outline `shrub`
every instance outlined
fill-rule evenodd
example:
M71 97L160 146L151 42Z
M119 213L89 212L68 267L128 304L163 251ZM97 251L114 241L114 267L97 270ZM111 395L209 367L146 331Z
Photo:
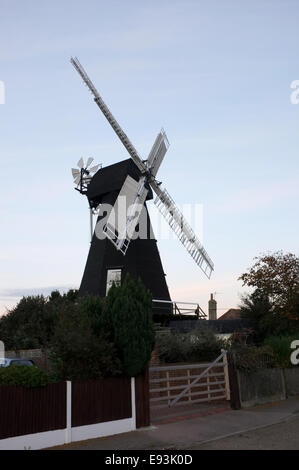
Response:
M235 364L238 369L248 373L256 371L259 369L275 367L275 357L272 350L269 346L262 346L258 347L253 345L240 344L234 344L229 352L233 356Z
M160 360L166 363L185 362L189 361L189 353L190 345L186 334L174 332L174 333L168 332L170 333L157 334L157 345L158 353Z
M19 385L28 388L42 387L46 385L49 381L48 374L43 370L36 367L32 367L24 365L11 365L13 366L4 367L0 369L0 385Z
M121 371L120 362L117 356L117 352L114 346L107 338L103 331L99 331L97 335L93 331L91 319L81 313L79 307L71 303L64 305L63 311L59 312L59 318L52 341L49 354L51 373L52 380L86 380L119 375Z
M104 305L103 314L103 324L109 333L111 341L116 345L121 360L124 373L129 376L136 376L144 371L150 359L155 343L155 335L154 326L152 318L152 299L150 294L140 280L134 282L127 273L127 275L122 286L112 286L109 291Z
M277 337L273 336L266 338L265 343L268 347L270 347L273 352L274 358L275 356L275 361L277 366L282 368L295 367L290 361L290 357L292 352L290 346L293 340L299 340L299 334L296 335L288 336L281 336Z
M157 341L158 349L158 353L161 360L167 363L178 362L191 362L212 361L220 354L221 350L224 346L224 342L220 339L218 339L213 330L206 326L203 325L199 328L194 328L191 332L185 333L172 332L158 336Z

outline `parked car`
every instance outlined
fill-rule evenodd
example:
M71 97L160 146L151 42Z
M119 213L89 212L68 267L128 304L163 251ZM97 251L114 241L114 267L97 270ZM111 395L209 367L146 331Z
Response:
M35 366L34 362L32 360L24 358L5 358L4 360L0 361L0 367L6 367L14 365L18 365Z

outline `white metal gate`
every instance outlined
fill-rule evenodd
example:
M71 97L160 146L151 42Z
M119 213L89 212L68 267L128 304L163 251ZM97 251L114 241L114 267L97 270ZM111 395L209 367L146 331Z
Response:
M227 359L226 351L222 350L221 354L211 363L203 363L176 365L166 365L149 368L150 376L150 401L151 407L174 407L178 402L185 405L205 402L207 403L218 400L230 400L230 394Z

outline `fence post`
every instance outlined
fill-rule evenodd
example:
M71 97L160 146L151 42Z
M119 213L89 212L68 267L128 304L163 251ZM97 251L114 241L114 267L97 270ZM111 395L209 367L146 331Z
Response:
M170 406L170 393L169 386L170 388L169 377L169 371L166 371L166 384L167 392L168 402L168 406Z
M237 373L236 361L235 357L235 353L232 352L227 355L228 361L228 369L230 385L230 397L231 395L230 402L231 408L237 410L241 408L239 385Z
M70 443L72 440L72 435L71 437L72 431L71 429L72 425L72 382L70 381L66 381L66 420L65 439L65 443Z
M136 403L135 384L135 377L131 377L131 398L132 416L132 429L135 430L136 430Z
M191 401L192 399L191 394L191 390L189 390L188 395L188 401ZM187 376L190 377L190 370L189 368L187 371ZM190 383L190 378L188 380L188 385L190 385L191 381Z
M230 384L229 379L228 364L228 360L227 353L223 348L221 351L223 354L223 362L225 363L224 368L225 387L226 391L226 400L230 401Z

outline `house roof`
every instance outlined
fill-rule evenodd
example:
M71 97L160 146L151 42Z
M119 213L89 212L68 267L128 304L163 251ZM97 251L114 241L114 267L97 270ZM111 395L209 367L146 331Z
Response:
M236 309L232 308L228 310L228 311L218 318L218 320L237 320L241 318L240 314L241 310L240 309Z
M220 334L231 333L241 330L245 328L253 328L252 323L247 319L242 319L238 319L226 320L200 320L202 319L196 320L170 320L169 325L170 329L174 331L187 332L194 330L195 328L199 328L208 326L216 332Z

